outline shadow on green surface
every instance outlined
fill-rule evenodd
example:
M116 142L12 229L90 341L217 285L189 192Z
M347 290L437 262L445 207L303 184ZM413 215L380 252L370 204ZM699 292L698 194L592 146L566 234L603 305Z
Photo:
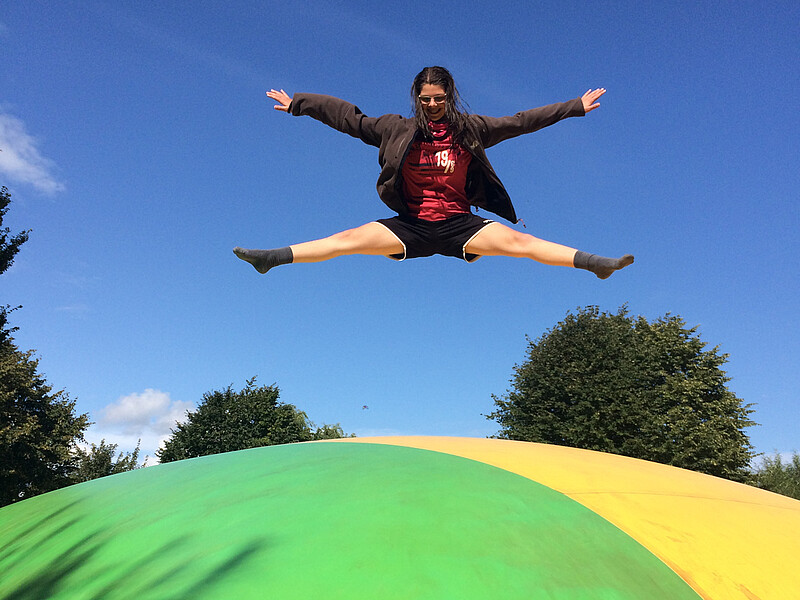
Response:
M42 516L24 524L0 521L0 531L9 542L0 549L0 600L33 600L79 598L88 600L197 598L224 581L235 570L243 567L266 547L265 540L220 541L215 550L204 548L195 534L183 532L177 535L165 530L154 539L146 554L136 556L119 554L119 541L81 512L80 501L75 501ZM202 560L202 567L198 568L198 560Z

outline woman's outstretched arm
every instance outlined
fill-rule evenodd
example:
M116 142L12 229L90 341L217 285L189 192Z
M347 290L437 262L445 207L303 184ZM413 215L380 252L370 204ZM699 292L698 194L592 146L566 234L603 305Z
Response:
M556 123L564 118L583 116L600 106L598 99L606 92L605 88L589 89L581 97L573 99L567 102L552 104L520 112L513 115L498 118L478 115L471 116L476 123L477 129L485 148L489 147L508 139L521 135L533 132Z
M307 115L337 130L357 138L370 145L379 147L381 142L381 132L386 126L381 127L378 122L384 119L403 119L398 115L389 115L377 118L365 116L357 106L340 99L326 95L303 93L297 93L290 97L284 90L272 89L266 93L268 97L276 101L275 109L297 116Z

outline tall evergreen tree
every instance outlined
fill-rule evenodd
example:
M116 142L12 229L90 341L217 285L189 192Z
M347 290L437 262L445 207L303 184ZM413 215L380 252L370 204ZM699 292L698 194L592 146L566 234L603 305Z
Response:
M18 252L22 244L28 240L29 230L20 232L12 236L9 227L2 227L4 218L8 211L11 200L11 196L6 186L0 187L0 274L4 273L13 263L14 258Z
M75 414L75 404L64 391L54 392L38 372L38 362L31 351L21 352L10 338L0 342L0 506L71 484L76 465L77 442L83 440L83 433L89 424L88 414Z
M11 236L10 227L3 227L3 220L8 211L11 200L11 196L6 186L0 187L0 275L4 273L13 263L15 257L23 243L27 242L30 231L23 231ZM7 315L12 309L10 305L0 305L0 341L6 340L13 329L7 329Z
M23 352L15 344L11 334L15 330L7 327L8 304L0 307L0 506L7 504L70 484L76 467L77 442L83 439L83 432L89 426L88 415L76 415L74 403L64 391L54 392L38 372L38 362L33 355L33 351ZM28 231L11 236L8 228L2 228L2 222L11 200L6 186L0 189L0 275L10 267L20 247L28 238Z

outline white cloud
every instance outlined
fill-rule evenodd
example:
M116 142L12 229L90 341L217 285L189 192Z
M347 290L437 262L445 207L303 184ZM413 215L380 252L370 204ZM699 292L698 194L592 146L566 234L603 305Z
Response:
M57 180L53 174L55 163L41 154L37 146L38 142L35 138L28 134L22 121L12 115L0 113L0 172L16 182L31 185L38 190L46 194L54 194L65 189L64 184Z
M186 411L195 408L191 402L172 400L169 394L156 389L147 389L143 392L131 394L120 398L102 409L96 423L86 433L87 440L98 445L102 438L108 443L118 444L118 451L130 452L135 449L137 441L141 438L140 453L140 460L144 460L144 456L149 456L148 465L157 462L155 452L171 434L177 423L186 421Z

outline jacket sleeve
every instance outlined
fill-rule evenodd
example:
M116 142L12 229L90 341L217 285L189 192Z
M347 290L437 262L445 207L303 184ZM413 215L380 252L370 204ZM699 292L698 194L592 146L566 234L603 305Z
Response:
M380 147L379 118L368 117L356 106L345 101L331 96L305 93L295 93L288 111L295 116L307 115L339 131L361 140L367 144Z
M553 124L567 117L584 116L585 112L581 98L577 98L567 102L553 104L521 112L511 116L499 117L475 116L476 132L485 147L490 147L502 141L524 134L533 132Z

